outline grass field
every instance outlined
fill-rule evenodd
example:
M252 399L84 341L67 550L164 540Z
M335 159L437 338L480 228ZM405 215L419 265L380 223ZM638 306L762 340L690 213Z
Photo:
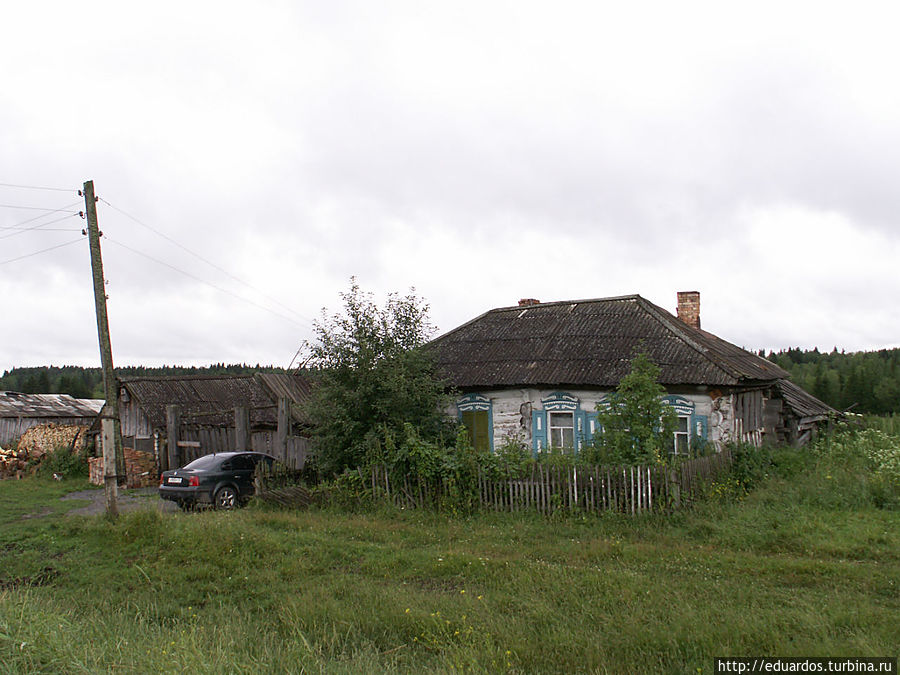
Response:
M151 509L122 515L114 524L101 517L65 517L62 512L84 504L57 499L83 483L34 480L0 482L0 672L483 672L710 673L715 655L824 656L897 656L900 633L900 512L829 498L833 476L803 467L801 454L784 453L780 469L743 500L713 501L671 517L569 516L549 519L530 515L481 514L467 518L403 511L351 514L329 510L286 512L250 508L234 513L161 514Z

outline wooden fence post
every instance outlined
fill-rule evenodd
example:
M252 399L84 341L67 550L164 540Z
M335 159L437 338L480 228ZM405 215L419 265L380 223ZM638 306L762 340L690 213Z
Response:
M667 478L669 490L670 502L670 507L679 508L681 504L681 487L676 475L677 469L673 468L667 469Z
M245 451L250 449L249 418L249 409L245 406L236 406L234 410L235 420L235 451Z
M290 431L290 399L283 397L278 399L277 426L276 440L277 454L277 458L283 461L287 459L287 441Z
M166 469L176 469L179 465L179 452L178 442L180 439L180 417L181 409L179 405L175 404L166 405L167 431L167 465Z

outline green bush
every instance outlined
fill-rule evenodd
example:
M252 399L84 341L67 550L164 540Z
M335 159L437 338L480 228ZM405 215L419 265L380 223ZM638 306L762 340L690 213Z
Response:
M442 412L450 400L443 381L437 377L432 354L424 346L434 330L428 318L428 305L413 293L403 297L391 293L384 306L378 307L371 294L362 291L353 278L350 290L341 294L344 304L343 311L314 322L315 339L310 345L310 374L317 382L304 409L312 424L313 439L320 468L327 476L333 476L348 468L352 469L365 463L368 454L385 440L385 430L389 430L397 437L404 436L404 424L413 424L421 437L437 442L449 436L447 418Z
M497 480L521 478L527 474L534 462L531 451L520 441L514 437L510 436L491 454L484 457L484 469L489 478Z
M771 447L767 446L757 447L747 443L731 443L729 447L732 457L731 477L743 492L750 491L769 476L773 463L773 452Z
M37 466L38 475L49 477L56 474L64 478L82 478L88 475L87 451L73 451L67 446L58 446L52 451L44 455Z
M360 470L352 470L348 469L336 476L332 480L321 483L309 489L311 503L317 506L325 507L332 506L348 512L366 511L371 510L374 504L372 491Z
M663 401L666 391L659 382L660 368L643 352L637 352L631 362L631 370L621 381L614 392L598 405L598 423L602 431L595 440L601 463L612 464L641 464L668 462L675 424L677 420L674 410Z

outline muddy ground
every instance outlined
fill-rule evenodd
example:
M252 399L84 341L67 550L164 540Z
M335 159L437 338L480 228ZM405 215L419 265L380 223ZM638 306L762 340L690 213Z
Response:
M160 499L156 487L120 490L118 494L118 501L119 511L123 512L141 509L154 509L163 512L176 512L180 510L174 502ZM60 499L67 500L91 500L88 505L71 510L66 515L72 516L77 515L96 515L105 513L106 509L105 498L105 491L101 489L92 489L70 493Z

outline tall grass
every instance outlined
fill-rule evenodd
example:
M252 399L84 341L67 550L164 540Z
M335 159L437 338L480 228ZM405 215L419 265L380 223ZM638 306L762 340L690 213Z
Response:
M894 413L888 415L863 415L862 422L864 428L877 430L890 435L900 436L900 414Z
M0 519L0 672L359 672L709 673L716 655L896 655L900 637L900 513L868 499L850 500L832 471L843 451L831 449L773 451L763 479L741 499L720 498L673 516L571 515L550 520L531 514L483 513L465 517L387 509L352 514L332 509L292 512L253 508L231 513L162 514L153 510L125 514L118 519L53 516ZM48 503L55 503L58 483L23 480ZM7 491L22 491L18 485L0 484L0 504Z

